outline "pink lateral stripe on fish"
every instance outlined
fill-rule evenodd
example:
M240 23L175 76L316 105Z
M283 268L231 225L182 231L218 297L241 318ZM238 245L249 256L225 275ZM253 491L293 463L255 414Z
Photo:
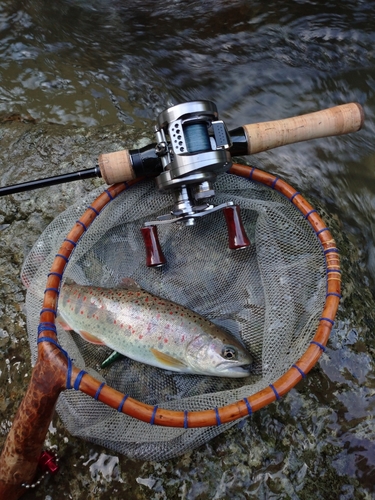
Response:
M176 372L237 378L248 376L252 358L241 343L231 335L200 315L181 305L151 294L134 284L128 288L112 289L64 283L61 290L58 305L60 320L68 328L74 330L89 342L104 345L134 360L154 366Z

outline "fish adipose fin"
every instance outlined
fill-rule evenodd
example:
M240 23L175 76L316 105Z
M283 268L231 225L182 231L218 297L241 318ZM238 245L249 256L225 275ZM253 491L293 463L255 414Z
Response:
M187 366L186 364L179 360L165 353L158 351L157 349L151 348L151 351L159 362L163 364L166 368L170 367L171 368L186 368Z
M91 343L98 345L106 345L106 344L96 337L88 332L80 330L79 333L85 340Z

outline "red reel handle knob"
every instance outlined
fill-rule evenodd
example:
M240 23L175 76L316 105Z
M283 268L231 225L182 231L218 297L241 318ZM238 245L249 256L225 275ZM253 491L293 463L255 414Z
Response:
M142 235L144 240L146 252L146 263L147 267L153 267L160 266L166 263L166 260L161 248L157 232L157 228L154 224L153 226L148 226L141 228Z
M240 207L238 205L225 207L223 210L227 226L228 232L229 249L239 249L248 247L251 244L249 239L246 234L242 221L240 213Z

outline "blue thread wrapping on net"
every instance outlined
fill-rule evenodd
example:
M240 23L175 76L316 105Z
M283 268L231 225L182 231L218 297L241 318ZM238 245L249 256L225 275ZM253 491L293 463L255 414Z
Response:
M317 235L317 236L321 234L321 233L325 231L329 231L329 228L325 227L326 228L323 228L316 233Z
M310 344L314 344L316 345L324 352L326 351L326 347L320 343L316 341L314 341L314 340L310 342Z
M188 412L186 409L184 412L184 428L187 429L188 427Z
M59 294L59 289L52 287L48 287L50 288L46 288L44 291L44 294L49 291L54 291L58 296Z
M337 273L341 274L341 270L337 269L328 269L327 271L327 275L329 273Z
M293 195L289 198L290 202L294 202L293 201L296 196L301 194L301 193L296 191Z
M66 386L67 390L72 388L71 383L72 363L72 362L68 354L61 346L56 340L50 337L41 337L37 339L37 344L41 343L46 341L51 343L57 347L65 356L67 358L68 366L67 375Z
M63 354L67 356L67 352L63 350L59 343L54 339L50 337L41 337L37 339L37 344L41 343L42 342L49 342L53 344L60 349Z
M89 209L91 209L97 216L99 215L99 211L94 208L94 207L90 205L88 208Z
M244 398L243 400L245 403L247 407L248 413L250 416L253 413L250 403L247 398Z
M306 376L305 372L297 365L295 364L293 364L292 367L298 370L299 373L301 374L302 378L305 378Z
M75 380L74 384L74 388L75 390L79 390L79 388L81 381L83 377L87 372L86 372L83 370L81 370L78 374Z
M76 223L77 224L81 225L83 227L84 231L87 231L87 227L84 223L79 220L77 220Z
M53 331L56 335L57 333L56 326L54 323L50 322L41 322L38 327L38 338L40 334L45 331Z
M332 319L324 317L322 317L318 320L321 321L325 321L329 322L332 326L334 325L334 321Z
M111 200L115 199L114 198L108 189L105 190L105 191Z
M65 238L64 241L71 243L75 248L77 244L77 243L70 239Z
M279 400L280 398L280 396L275 387L271 384L269 386L273 391L276 397L276 400Z
M71 381L72 371L73 366L72 363L71 359L68 356L68 367L67 372L66 385L67 389L72 389Z
M69 259L65 256L61 254L56 254L56 257L60 257L61 258L67 263L69 262Z
M253 174L255 170L255 167L252 167L249 175L249 179L252 180Z
M56 318L56 316L57 314L55 309L49 308L43 308L40 313L40 315L45 312L50 312L54 314Z
M122 412L123 407L125 403L129 396L128 395L124 395L124 396L117 409L117 411Z
M280 178L279 178L277 175L271 185L271 188L274 189L276 184Z
M310 211L303 217L307 220L310 215L314 213L316 213L318 212L314 209Z
M63 276L61 273L54 272L50 272L48 275L48 277L52 275L55 276L56 276L61 280Z
M150 422L151 425L154 425L154 423L156 412L158 408L158 405L155 405L154 407L152 416Z
M96 392L95 396L94 397L95 400L99 400L98 399L100 395L100 393L105 384L104 381L99 387Z
M326 297L331 296L335 296L339 298L340 300L342 297L342 295L338 293L334 292L330 292L326 294Z
M217 406L215 409L216 417L217 424L218 426L221 425L221 421L219 413Z
M338 255L339 251L336 247L334 247L324 250L324 252L323 252L325 255L329 253L337 253Z

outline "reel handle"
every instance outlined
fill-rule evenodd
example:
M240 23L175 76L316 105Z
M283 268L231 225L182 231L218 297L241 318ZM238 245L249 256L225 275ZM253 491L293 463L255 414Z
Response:
M157 267L161 266L166 263L166 259L162 251L160 243L158 238L157 227L154 225L141 228L141 232L143 237L146 251L146 267Z
M253 154L257 153L285 145L312 139L345 134L360 130L364 122L364 112L362 106L357 103L348 103L316 112L280 120L244 125L243 128L246 134L248 147L248 154Z

